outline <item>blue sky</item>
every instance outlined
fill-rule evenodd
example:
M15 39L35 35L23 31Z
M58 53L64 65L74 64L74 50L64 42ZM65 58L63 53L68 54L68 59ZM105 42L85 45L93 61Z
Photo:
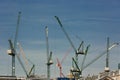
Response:
M49 43L50 49L53 53L53 57L54 65L51 66L51 76L54 77L59 76L59 71L57 67L55 66L56 64L56 57L57 57L61 60L64 56L71 46L67 39L65 35L62 31L54 16L58 16L60 19L64 27L71 39L75 47L77 48L82 40L85 41L85 45L91 44L91 46L89 50L89 56L88 54L86 61L86 65L91 60L101 53L106 49L106 38L110 36L110 40L111 44L115 42L119 42L120 40L119 36L120 32L120 14L120 1L118 0L74 0L76 1L70 0L50 0L52 1L46 0L1 0L0 3L0 66L0 75L4 74L5 75L10 75L11 73L11 57L7 55L6 50L9 48L8 39L10 39L14 40L18 13L20 11L22 12L20 21L20 25L18 37L18 42L20 42L23 48L27 58L34 62L35 65L36 63L36 74L41 75L46 75L46 51L45 30L45 26L48 26L49 30ZM104 70L105 62L105 56L101 58L93 64L84 70L83 75L92 74L90 73L96 74ZM117 69L117 65L120 58L120 52L119 47L118 47L111 50L110 59L110 65L111 69ZM67 75L71 66L72 57L75 55L73 49L71 49L71 51L64 61L62 65L63 65L63 72L66 76ZM20 76L25 74L16 58L16 75ZM80 56L79 65L80 65L82 57L83 56ZM89 69L89 74L88 72Z

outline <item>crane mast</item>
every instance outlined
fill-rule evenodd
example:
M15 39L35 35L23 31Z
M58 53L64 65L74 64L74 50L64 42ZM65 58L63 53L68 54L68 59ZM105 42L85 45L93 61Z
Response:
M9 55L12 55L13 57L13 52L15 56L16 55L19 62L25 73L28 78L29 76L21 60L19 56L13 46L13 44L11 40L8 40L10 45L11 50L9 50Z
M107 39L107 50L106 59L106 63L105 72L109 72L109 36Z
M50 65L54 64L53 63L51 57L52 59L52 53L51 51L49 55L49 50L48 37L48 27L46 25L45 29L46 37L46 45L47 57L47 76L48 80L50 80Z
M18 18L17 23L15 36L14 40L14 44L12 44L11 40L8 40L10 44L10 50L8 50L8 55L11 55L12 57L12 76L15 76L15 56L16 44L18 36L18 32L20 20L21 12L18 13Z
M12 39L8 40L10 45L10 50L8 50L8 55L11 55L12 57L12 76L15 76L15 57L16 55L19 62L25 73L28 78L29 76L26 70L26 69L23 64L19 56L16 51L17 40L18 36L19 24L20 22L21 12L19 12L18 15L17 25L16 30L14 41L14 42L13 44L11 40Z

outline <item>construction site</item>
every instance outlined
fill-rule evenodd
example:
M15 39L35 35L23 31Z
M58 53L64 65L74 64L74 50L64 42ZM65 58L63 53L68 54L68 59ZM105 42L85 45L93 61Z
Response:
M73 43L71 39L61 22L59 18L60 17L54 16L55 19L59 25L61 29L65 35L68 41L71 46L71 47L74 51L74 54L72 58L68 58L71 60L72 60L72 66L70 70L68 75L66 75L62 72L64 71L62 65L63 62L69 53L69 52L65 54L65 55L61 61L60 62L59 57L55 60L57 61L56 66L58 67L59 71L59 76L55 78L56 79L54 80L120 80L120 63L118 60L118 69L114 71L111 70L109 66L109 54L110 50L111 50L116 47L119 47L120 42L114 42L111 44L109 40L109 37L107 37L107 44L106 48L102 53L97 56L87 64L85 64L86 58L88 54L89 50L89 49L91 46L89 43L86 47L84 41L81 41L78 48L76 49L74 44ZM9 45L9 49L7 51L8 55L11 56L11 75L2 75L0 76L0 80L53 80L55 79L54 78L51 78L51 65L53 65L54 64L53 57L54 56L52 51L49 51L49 41L48 28L49 27L45 26L45 30L46 46L47 63L46 61L45 63L47 70L47 75L46 77L42 77L36 74L35 71L35 66L36 66L32 60L28 59L27 59L22 46L19 42L18 44L18 39L19 25L21 16L21 12L18 13L18 18L17 23L15 37L13 42L11 39L8 39ZM106 63L104 71L102 71L98 74L85 76L84 78L83 74L84 70L95 62L104 55L106 56ZM16 60L17 59L23 70L26 75L25 76L17 77L15 73L16 72L16 68L15 64ZM83 56L82 61L79 61L79 56ZM18 47L19 48L19 52L15 49ZM31 65L33 66L29 66L29 62ZM81 65L78 64L81 63Z

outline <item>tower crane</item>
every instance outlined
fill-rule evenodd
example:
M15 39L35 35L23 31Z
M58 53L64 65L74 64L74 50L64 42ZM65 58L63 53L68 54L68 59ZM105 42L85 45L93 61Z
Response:
M80 48L83 48L83 43L84 43L83 41L80 44L79 48L77 50L73 44L69 36L68 36L67 32L65 30L60 20L57 16L55 16L56 20L57 20L63 32L63 31L69 42L70 42L70 45L71 45L75 52L75 61L78 66L78 56L79 54L86 55L86 53L85 52L86 50L88 50L89 47L90 45L88 45L85 51L82 49L81 51ZM78 71L75 71L76 69L73 68L73 71L78 72ZM86 57L84 58L85 59ZM81 75L81 74L78 74ZM77 68L77 66L76 67ZM73 66L74 67L74 66ZM80 73L80 72L79 72Z
M70 52L71 51L71 47L65 54L61 61L59 61L58 57L57 60L57 64L56 65L59 69L60 78L61 77L65 77L65 76L62 71L62 64L63 62L66 58Z
M74 71L72 72L76 72L77 71L79 73L80 77L82 76L82 71L85 61L88 51L88 48L91 46L89 45L88 45L85 51L84 57L80 68L79 67L75 59L73 57L72 59L76 66L76 70L76 71L72 70ZM76 75L78 74L74 73L75 74L72 73L76 78ZM78 77L79 79L79 76Z
M10 50L6 51L8 52L8 55L12 56L12 76L15 76L15 56L16 52L15 54L16 46L16 44L18 36L18 32L20 20L21 12L18 13L18 18L17 23L15 36L14 40L14 44L12 44L11 40L9 40L10 46Z
M49 53L49 49L48 36L48 27L46 25L45 29L46 37L46 46L47 50L46 48L47 54L47 76L48 80L50 80L50 67L53 63L52 58L52 52Z
M14 41L14 45L10 38L8 41L9 41L10 48L7 52L9 53L7 54L12 56L12 76L15 76L15 56L17 56L17 58L21 66L27 77L29 77L29 76L26 69L21 60L18 54L17 53L16 48L18 35L19 26L20 20L21 12L19 12L18 15L17 25L16 30Z
M92 60L87 64L83 67L83 70L96 61L101 57L107 53L107 50L104 51L104 52L99 55L94 59ZM119 45L119 43L114 43L110 46L109 46L108 50L110 51L111 49Z
M105 51L96 57L87 64L84 66L83 67L81 70L79 67L76 67L78 68L78 71L81 72L82 71L89 66L99 59L101 57L107 53L107 50L105 50ZM120 43L113 43L112 45L108 47L108 50L110 50L116 46L120 45L118 44ZM79 66L77 65L76 62L74 58L72 58L74 62L76 65L77 66Z
M29 77L29 76L26 69L21 60L19 56L16 51L16 49L14 49L13 44L11 40L8 40L10 45L11 51L10 49L11 53L10 51L11 55L13 52L15 56L16 55L19 62L27 77Z
M60 77L65 77L63 73L62 72L62 67L61 63L57 57L57 67L59 67L60 73L59 71Z

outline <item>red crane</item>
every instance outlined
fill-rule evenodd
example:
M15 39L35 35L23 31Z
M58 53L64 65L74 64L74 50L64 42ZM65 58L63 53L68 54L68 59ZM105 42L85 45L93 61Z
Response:
M66 58L72 49L73 48L69 48L62 59L61 61L61 63L57 57L57 64L56 65L59 69L60 78L61 77L65 77L65 76L62 71L62 64L63 62Z
M55 65L59 68L60 72L59 73L61 78L62 76L65 77L63 73L62 72L62 67L61 63L57 57L57 65Z

